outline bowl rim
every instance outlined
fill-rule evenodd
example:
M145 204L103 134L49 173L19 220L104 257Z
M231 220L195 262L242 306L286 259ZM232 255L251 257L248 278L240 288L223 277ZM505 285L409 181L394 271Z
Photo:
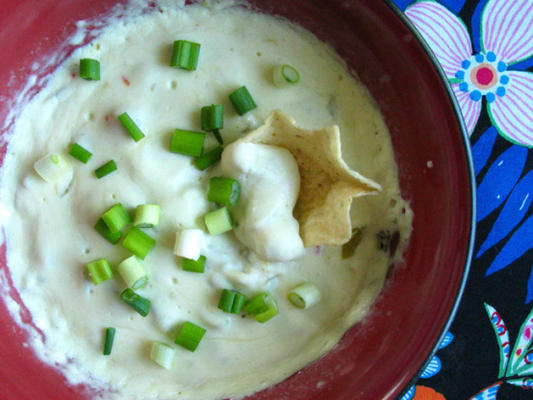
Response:
M398 393L396 398L401 399L418 380L423 371L435 355L449 330L454 320L463 296L472 262L473 251L476 235L476 206L477 202L476 193L476 184L473 159L471 149L470 138L468 134L462 113L452 88L434 52L418 30L401 9L391 0L382 0L413 35L424 50L443 84L451 104L462 135L461 136L466 157L470 187L471 212L470 229L468 240L468 248L460 285L456 295L454 303L445 324L441 329L441 333L425 360L412 377Z

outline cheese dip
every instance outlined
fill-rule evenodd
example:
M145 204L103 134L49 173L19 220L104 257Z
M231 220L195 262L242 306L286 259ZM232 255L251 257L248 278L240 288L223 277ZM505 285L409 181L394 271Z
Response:
M16 122L4 164L0 200L9 218L5 226L8 264L13 283L33 318L29 343L41 360L61 370L71 384L86 384L93 398L118 399L205 399L240 398L279 382L328 352L339 341L345 331L363 318L383 287L389 265L398 260L409 239L412 215L407 203L401 198L390 136L379 110L369 93L330 48L308 32L284 20L230 5L164 6L128 19L113 20L92 42L76 50L55 72L44 89L24 108ZM200 108L212 104L224 105L224 127L221 131L226 146L261 124L276 108L293 117L300 128L319 129L335 124L340 127L343 157L350 167L383 187L379 193L354 199L350 218L359 243L351 243L353 254L339 246L304 248L291 212L298 195L299 174L287 150L265 145L242 145L224 152L222 162L204 171L197 170L190 157L168 151L171 135L175 128L200 131ZM145 319L119 298L126 286L119 275L96 286L86 274L86 263L105 257L113 268L132 254L119 243L113 247L93 227L102 214L117 202L130 211L142 204L158 204L161 208L160 224L143 230L157 241L143 262L150 278L146 286L135 291L152 302L150 312ZM209 179L214 176L242 177L242 200L251 208L233 231L209 236L202 217L217 207L206 199ZM231 288L250 296L268 290L279 304L279 314L265 323L258 323L251 315L226 313L217 308L222 288ZM204 242L200 253L206 257L204 274L182 270L181 259L172 252L177 229L202 229ZM51 184L38 177L33 168L35 162L50 153L62 153L73 171L66 184ZM174 40L187 40L201 44L198 66L194 71L172 68L169 63ZM287 291L304 282L311 282L319 288L322 300L309 309L298 309L287 300ZM176 333L185 321L191 321L207 330L196 351L190 352L174 344ZM259 107L239 117L227 95L245 84ZM152 341L163 342L177 350L171 369L163 369L149 358ZM272 69L286 63L299 70L300 82L284 89L272 83ZM102 78L89 82L78 75L81 58L99 59ZM126 110L147 136L135 143L116 118ZM70 143L77 143L94 153L86 165L67 155ZM111 355L102 356L105 327L117 328ZM118 169L99 180L94 176L95 169L113 158ZM214 136L208 132L204 146L207 151L217 145ZM267 229L257 230L262 218L271 218ZM243 179L245 169L254 176ZM236 205L233 213L246 213Z

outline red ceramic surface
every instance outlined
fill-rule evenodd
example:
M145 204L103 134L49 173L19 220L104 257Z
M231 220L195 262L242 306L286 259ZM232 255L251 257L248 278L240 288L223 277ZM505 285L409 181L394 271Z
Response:
M284 16L302 25L333 46L368 87L379 104L390 129L399 167L402 192L410 201L415 214L414 231L405 258L405 266L395 269L387 287L367 319L350 330L335 349L322 359L278 385L253 396L256 400L277 399L392 399L403 391L427 360L450 322L465 280L472 238L473 198L470 158L458 114L442 75L421 43L390 4L375 0L283 1L256 0L252 2L263 11ZM0 0L0 115L1 127L10 107L9 99L24 85L34 59L41 59L57 48L74 29L76 20L90 18L106 11L116 0L85 0ZM85 399L82 388L71 388L57 371L42 364L23 343L25 332L15 325L0 301L0 376L1 398L7 400L40 399ZM1 248L0 268L5 269L5 248ZM426 166L430 159L434 168ZM51 71L36 71L42 75Z

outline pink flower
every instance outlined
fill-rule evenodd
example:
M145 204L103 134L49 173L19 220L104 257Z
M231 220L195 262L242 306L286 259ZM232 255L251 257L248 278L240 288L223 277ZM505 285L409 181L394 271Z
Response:
M489 117L500 134L511 142L533 148L533 74L526 71L512 71L512 65L533 56L533 0L489 0L483 10L481 18L481 52L473 55L472 44L466 26L459 18L442 5L434 1L424 0L407 7L405 13L420 32L435 54L451 84L464 118L468 133L472 134L480 115L483 101L485 97Z

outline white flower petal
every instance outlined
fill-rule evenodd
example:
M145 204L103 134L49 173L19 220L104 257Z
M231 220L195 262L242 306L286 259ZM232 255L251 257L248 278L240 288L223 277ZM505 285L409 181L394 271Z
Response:
M533 1L529 0L489 0L483 11L481 20L482 32L482 45L485 52L491 51L495 53L499 59L509 64L515 63L533 55Z
M470 98L469 93L462 92L457 84L452 86L452 88L456 97L462 112L468 134L471 135L476 125L480 115L482 102L480 101L474 101Z
M488 104L489 111L489 115L493 123L502 135L512 141L529 147L533 147L533 74L528 72L518 71L508 71L506 74L510 77L509 84L505 86L506 92L503 97L496 96L494 102Z
M443 6L436 2L432 1L421 1L415 3L406 9L405 13L420 32L435 54L448 77L454 77L456 71L461 69L462 60L469 59L472 53L472 46L468 32L463 22L455 15Z

